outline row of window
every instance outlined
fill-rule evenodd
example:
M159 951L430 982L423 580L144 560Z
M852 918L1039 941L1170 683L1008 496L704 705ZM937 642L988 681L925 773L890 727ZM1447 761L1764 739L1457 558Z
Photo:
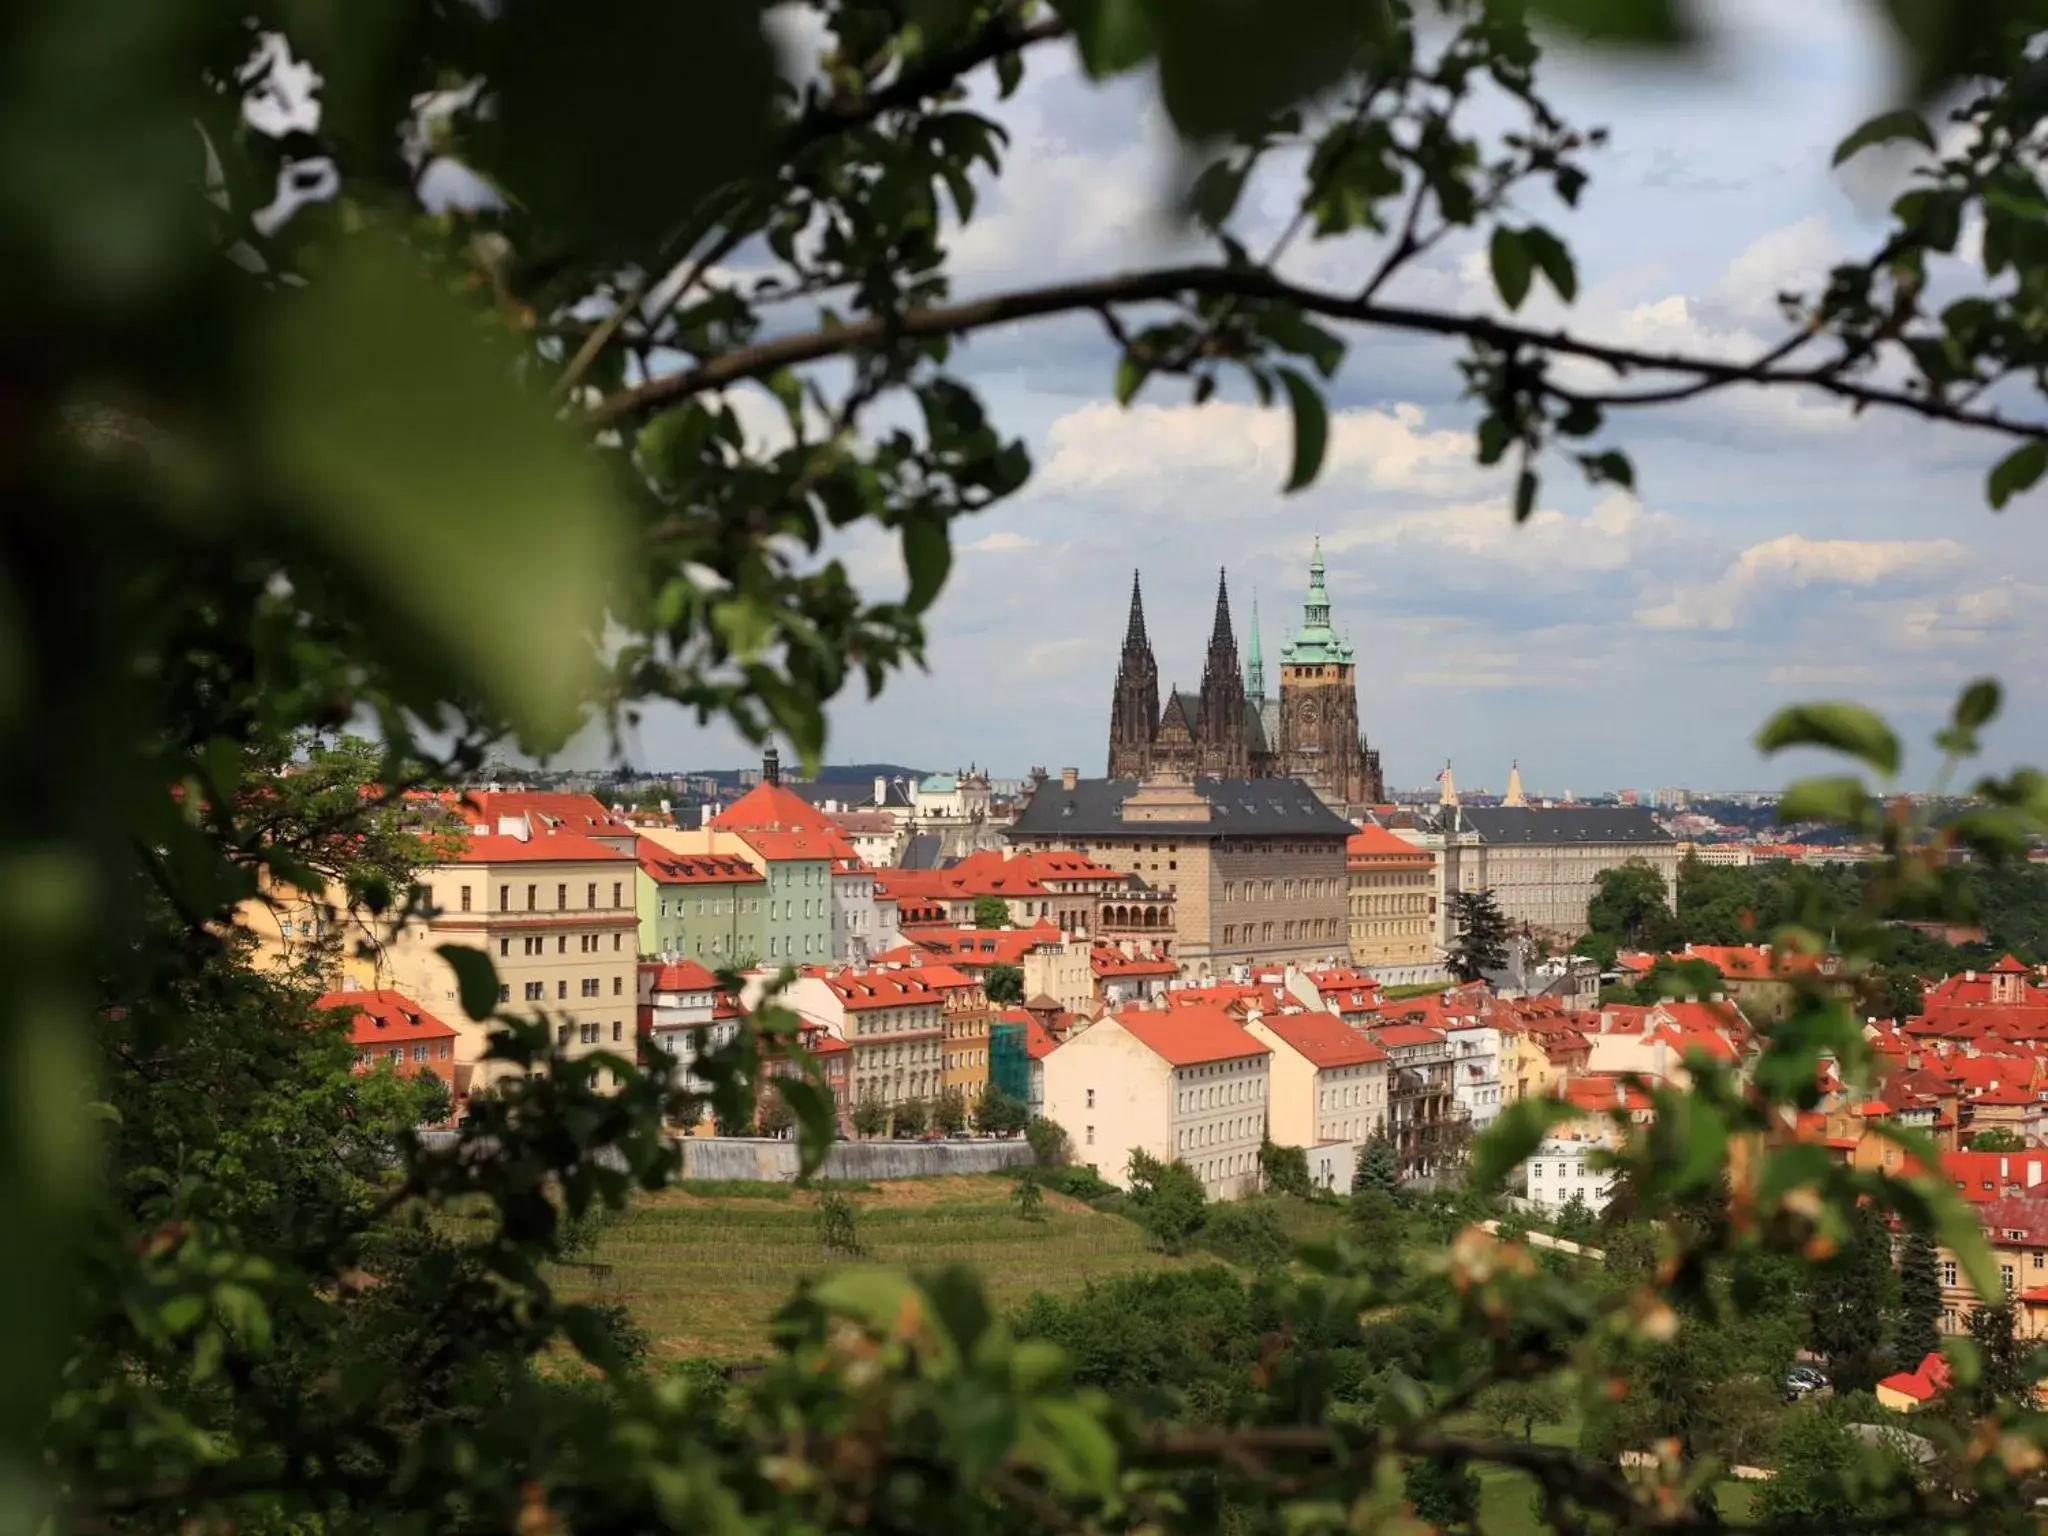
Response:
M603 1043L605 1026L600 1022L587 1021L574 1025L564 1023L557 1026L557 1048L564 1048L570 1043L571 1031L575 1030L577 1043L587 1045ZM611 1043L623 1043L623 1021L614 1020L609 1025Z
M1196 1113L1233 1104L1264 1101L1266 1082L1263 1076L1237 1078L1231 1081L1181 1091L1178 1095L1178 1113ZM1094 1108L1094 1090L1087 1091L1087 1107Z
M1263 1125L1262 1117L1245 1116L1183 1128L1176 1133L1176 1152L1183 1152L1220 1143L1249 1138L1259 1133Z
M1324 1112L1355 1107L1377 1101L1378 1097L1369 1092L1370 1083L1361 1083L1353 1085L1342 1085L1323 1089L1318 1096L1319 1109Z
M1318 877L1297 880L1293 878L1237 881L1227 880L1223 883L1223 899L1227 904L1241 900L1270 902L1274 900L1325 899L1339 895L1339 879Z
M862 1070L871 1070L887 1065L900 1067L938 1061L941 1054L939 1045L932 1041L898 1042L892 1046L886 1044L855 1047Z
M521 937L521 954L528 956L544 955L547 951L547 935L526 935ZM600 953L602 935L598 934L576 935L580 953ZM499 956L510 957L512 939L502 935L499 940ZM625 935L620 931L612 935L612 952L623 952ZM569 934L555 935L557 954L566 954Z
M523 1000L529 1002L543 1002L547 1000L546 982L542 981L528 981L523 984ZM587 977L579 981L579 998L597 998L603 995L601 978ZM567 979L557 979L555 1001L566 1001L569 996ZM623 996L623 977L615 974L612 979L611 996ZM500 984L499 1001L510 1002L511 996L509 984Z
M430 1042L418 1042L410 1046L398 1045L362 1049L357 1054L357 1065L368 1069L384 1059L399 1064L409 1059L417 1064L436 1059L446 1059L452 1055L452 1041L442 1040Z
M1406 893L1396 896L1366 895L1354 895L1349 902L1349 911L1356 916L1376 916L1417 914L1426 913L1430 908L1430 897L1425 893Z
M948 1071L980 1067L987 1065L988 1052L984 1049L962 1051L945 1053L944 1066Z
M1281 941L1288 942L1319 940L1336 940L1339 936L1339 922L1335 919L1315 919L1285 920L1278 924ZM1271 920L1260 924L1222 925L1221 943L1225 946L1258 942L1271 943L1275 938L1276 924Z
M1350 877L1350 886L1354 891L1363 887L1380 887L1397 886L1427 890L1432 884L1432 872L1426 868L1406 873L1379 873L1353 872Z
M776 936L769 937L769 958L794 958L799 954L798 936ZM801 936L801 953L806 956L812 956L820 953L827 947L817 933L807 933Z
M570 901L571 883L560 882L555 885L555 901L552 910L562 911L571 910ZM542 887L538 883L524 886L524 911L542 910L538 900ZM591 881L586 884L584 909L599 909L600 881ZM498 910L508 912L514 909L514 885L501 883ZM611 907L615 909L626 905L623 882L614 881L610 883ZM459 907L464 913L473 910L473 887L463 883L459 888Z
M686 905L690 912L699 917L757 914L761 907L761 897L736 898L698 897L686 903L685 898L677 897L673 899L673 915L679 918L686 915ZM671 898L661 897L658 901L658 915L666 917L671 915Z

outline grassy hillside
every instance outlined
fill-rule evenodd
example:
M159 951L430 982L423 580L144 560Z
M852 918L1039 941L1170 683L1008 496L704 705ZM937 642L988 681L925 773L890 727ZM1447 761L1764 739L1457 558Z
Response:
M814 1193L780 1186L720 1187L643 1196L601 1227L594 1247L579 1264L562 1266L555 1279L569 1294L623 1302L655 1339L657 1355L743 1359L765 1354L767 1323L801 1278L837 1267L820 1246ZM1022 1220L1011 1204L1012 1181L995 1177L903 1181L846 1192L869 1260L904 1266L969 1265L979 1272L997 1309L1013 1308L1034 1291L1068 1292L1090 1281L1180 1262L1151 1252L1135 1224L1047 1192L1038 1222Z

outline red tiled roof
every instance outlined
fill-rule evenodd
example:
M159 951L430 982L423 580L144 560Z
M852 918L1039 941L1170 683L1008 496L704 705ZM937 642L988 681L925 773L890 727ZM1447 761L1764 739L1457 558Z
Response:
M1950 1382L1950 1369L1945 1357L1938 1351L1928 1353L1914 1371L1897 1373L1880 1379L1878 1386L1922 1402L1930 1401L1946 1389Z
M593 796L585 793L530 791L471 791L435 797L468 824L495 832L500 818L524 816L543 824L534 828L537 833L546 825L587 835L598 831L622 835L630 830Z
M1091 967L1097 979L1110 979L1178 976L1179 965L1169 958L1145 955L1128 955L1113 946L1095 945L1091 952Z
M626 861L628 855L581 834L565 832L545 832L528 839L494 833L470 833L463 838L460 846L449 851L448 862L460 864L552 863L561 862Z
M1173 1011L1130 1010L1110 1016L1128 1033L1174 1067L1183 1067L1270 1054L1269 1049L1221 1009L1192 1007Z
M330 992L317 998L315 1006L324 1010L351 1010L351 1041L358 1046L457 1038L457 1030L427 1011L405 995L392 989Z
M672 852L650 838L640 838L635 846L638 866L659 885L765 883L766 877L748 861L735 855L719 854L688 854Z
M1017 965L1028 951L1061 941L1060 931L1048 922L1043 921L1029 928L991 929L963 929L938 925L905 924L900 931L905 940L933 954L963 965L986 966L998 964Z
M1424 868L1431 867L1434 858L1428 851L1406 841L1390 831L1376 825L1367 825L1346 840L1347 860L1367 861L1378 868L1396 860Z
M845 971L823 978L847 1010L856 1011L924 1005L942 1001L947 991L977 985L970 977L948 965L926 965L895 970L859 972Z
M685 959L680 961L663 961L641 962L638 968L642 976L651 976L651 990L656 993L679 992L716 991L717 983L714 974L694 959Z
M1369 1033L1383 1046L1397 1047L1443 1042L1443 1036L1440 1031L1418 1025L1402 1023L1383 1025L1373 1029Z
M1333 1014L1306 1012L1263 1015L1259 1023L1318 1068L1332 1068L1386 1061L1386 1053L1380 1046Z
M1559 1086L1560 1097L1578 1109L1591 1113L1620 1111L1632 1113L1645 1112L1652 1108L1653 1100L1639 1087L1628 1083L1620 1076L1605 1074L1586 1074L1567 1078Z

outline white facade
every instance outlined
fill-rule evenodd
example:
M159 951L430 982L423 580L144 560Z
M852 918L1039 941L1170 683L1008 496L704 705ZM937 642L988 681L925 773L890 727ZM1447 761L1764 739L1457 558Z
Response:
M1453 1051L1453 1093L1455 1103L1469 1116L1474 1133L1484 1131L1498 1117L1504 1101L1500 1066L1501 1038L1498 1030L1489 1025L1476 1023L1444 1029L1445 1036Z
M834 963L864 969L871 959L900 943L896 903L876 900L874 873L866 868L833 871L830 877L830 903L832 958Z
M1525 1164L1528 1200L1544 1214L1555 1217L1576 1193L1595 1217L1606 1210L1615 1176L1613 1170L1589 1167L1590 1154L1602 1148L1598 1141L1569 1137L1545 1138Z
M1163 1162L1182 1160L1194 1171L1212 1200L1254 1193L1259 1183L1258 1154L1265 1126L1268 1082L1266 1049L1243 1031L1244 1055L1177 1065L1111 1015L1070 1037L1043 1059L1045 1114L1067 1131L1073 1157L1119 1188L1129 1188L1128 1167L1132 1152L1142 1150ZM1157 1024L1135 1026L1165 1038L1173 1017L1161 1014Z

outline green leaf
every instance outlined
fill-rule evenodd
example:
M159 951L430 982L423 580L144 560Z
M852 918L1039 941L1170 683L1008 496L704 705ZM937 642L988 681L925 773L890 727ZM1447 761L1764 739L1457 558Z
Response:
M1766 755L1791 747L1818 747L1855 757L1888 776L1897 773L1902 754L1897 736L1882 718L1864 706L1846 702L1827 702L1790 707L1776 713L1756 735L1755 746Z
M1615 483L1633 491L1635 482L1632 463L1625 453L1615 450L1608 450L1596 454L1582 455L1580 461L1591 483Z
M465 945L444 944L437 947L437 953L456 973L459 998L466 1014L473 1020L487 1020L493 1016L499 1004L499 983L493 962L485 952Z
M942 518L933 516L915 516L902 526L903 551L908 580L907 605L914 613L926 610L942 588L950 569L952 550L947 522Z
M1284 489L1289 493L1313 483L1319 471L1326 451L1328 433L1327 409L1320 393L1306 377L1295 370L1285 367L1276 370L1289 398L1294 424L1294 454L1291 472Z
M158 1322L168 1336L177 1337L191 1330L207 1313L206 1299L200 1294L192 1292L181 1292L167 1298L158 1309Z
M563 1308L560 1317L563 1333L585 1360L608 1375L617 1373L623 1364L615 1333L605 1316L591 1306L578 1304Z
M1034 1403L1024 1434L1020 1436L1019 1455L1037 1465L1056 1489L1070 1495L1112 1497L1117 1489L1117 1458L1115 1441L1099 1416L1077 1401L1047 1398Z
M1973 732L1991 721L1998 714L2002 701L2001 687L1996 679L1987 677L1976 680L1967 685L1959 697L1953 713L1954 724L1961 729Z
M1858 827L1871 825L1875 820L1869 789L1859 777L1848 775L1805 779L1792 784L1779 799L1775 813L1781 823L1819 821Z
M250 1287L235 1283L227 1283L218 1287L214 1295L214 1306L224 1324L242 1347L254 1353L262 1353L268 1349L271 1337L271 1321L268 1307L261 1295Z
M797 1125L800 1162L799 1179L807 1179L821 1166L836 1137L836 1108L829 1089L803 1075L776 1078L777 1091L790 1109Z
M1345 347L1340 337L1308 321L1297 307L1290 305L1275 305L1264 310L1258 317L1258 328L1276 344L1291 354L1308 357L1322 378L1330 378L1343 359Z
M1542 272L1560 298L1569 304L1576 297L1576 270L1568 248L1553 234L1543 227L1533 225L1522 231L1522 240L1536 268Z
M1115 381L1115 397L1119 406L1128 406L1142 386L1150 371L1148 367L1127 354L1118 359Z
M557 745L579 722L609 586L623 564L625 524L592 453L551 416L543 400L517 385L515 352L488 344L476 318L433 290L403 252L370 234L349 238L336 262L313 271L304 289L280 288L250 361L256 375L254 440L270 453L280 512L315 551L362 591L365 625L397 663L424 669L444 654L537 745Z
M1944 830L1957 842L1971 849L1990 863L1996 864L2008 859L2025 859L2031 842L2025 827L2014 813L2002 809L1978 808L1963 812L1947 824Z
M1220 228L1229 218L1241 194L1249 167L1226 158L1213 161L1200 171L1188 193L1187 206L1193 216L1211 228Z
M504 0L487 31L491 49L482 72L496 89L494 116L479 140L486 162L527 207L573 247L619 246L651 257L705 193L768 166L777 65L756 0L721 0L715 4L674 4L667 0Z
M1511 311L1517 309L1527 297L1533 274L1533 253L1522 232L1499 224L1492 233L1490 244L1491 269L1496 287L1503 301Z
M1866 148L1901 139L1910 139L1931 151L1936 148L1936 141L1930 128L1919 112L1903 108L1880 114L1868 120L1841 141L1836 149L1831 163L1837 167Z
M1525 468L1518 473L1514 507L1514 521L1518 524L1525 522L1533 512L1539 488L1539 477L1533 469Z
M915 1284L901 1272L876 1267L840 1271L821 1280L812 1288L812 1298L827 1311L854 1319L885 1337L899 1335L922 1324L926 1313L925 1299Z
M1653 47L1673 47L1691 42L1695 37L1686 8L1676 0L1530 0L1530 13L1537 21L1550 23L1577 36L1594 42Z
M1529 1157L1552 1127L1578 1113L1567 1101L1547 1096L1523 1098L1504 1108L1492 1125L1475 1140L1472 1148L1470 1181L1473 1188L1486 1192L1498 1189L1510 1173Z
M2032 441L2012 451L1991 470L1987 483L1988 500L1994 509L2002 509L2016 495L2031 489L2048 469L2048 441Z
M1096 80L1134 68L1151 57L1158 45L1147 0L1055 0L1054 9L1065 19L1073 33L1085 71Z
M1275 113L1320 94L1365 62L1373 45L1388 36L1386 7L1354 0L1161 0L1149 8L1158 43L1160 97L1181 136L1198 141L1255 129Z

